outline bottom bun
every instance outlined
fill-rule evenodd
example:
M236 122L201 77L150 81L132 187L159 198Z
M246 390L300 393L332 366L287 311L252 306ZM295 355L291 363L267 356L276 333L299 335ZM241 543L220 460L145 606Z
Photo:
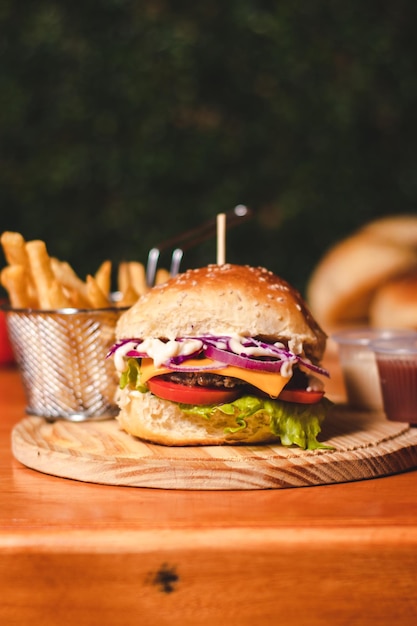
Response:
M132 435L150 442L170 446L207 445L214 445L244 443L279 443L281 439L270 431L270 417L265 413L258 414L256 420L250 420L244 431L230 432L224 432L228 427L236 429L236 421L217 411L209 420L197 414L189 415L180 410L176 404L159 398L150 393L122 390L118 398L120 409L117 419L122 429Z

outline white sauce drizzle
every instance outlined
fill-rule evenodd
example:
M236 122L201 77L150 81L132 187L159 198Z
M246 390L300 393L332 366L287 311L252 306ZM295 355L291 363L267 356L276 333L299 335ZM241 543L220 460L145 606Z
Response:
M159 367L172 357L179 356L187 356L199 350L203 345L203 341L196 339L188 339L183 341L171 340L165 342L157 338L148 338L140 343L131 341L124 344L117 348L114 354L114 360L117 371L122 372L125 368L125 364L124 360L127 353L131 350L137 350L147 354L149 358L153 359L156 367Z
M159 367L171 358L178 356L187 356L199 351L204 346L204 341L196 338L183 338L176 340L163 341L160 339L151 337L140 342L133 340L120 345L115 351L113 356L116 370L121 373L126 369L126 354L133 349L145 354L154 361L155 366ZM239 355L254 356L271 356L271 352L261 346L245 347L243 343L247 338L238 335L229 337L228 341L220 339L214 342L218 348L229 349ZM291 339L288 343L288 349L294 356L283 358L280 373L283 377L291 377L293 373L293 366L297 359L297 355L302 354L302 342L297 339ZM307 390L314 391L321 391L325 388L323 382L315 376L306 368L299 364L300 369L304 371L308 378L308 385ZM285 345L277 341L274 346L285 349Z

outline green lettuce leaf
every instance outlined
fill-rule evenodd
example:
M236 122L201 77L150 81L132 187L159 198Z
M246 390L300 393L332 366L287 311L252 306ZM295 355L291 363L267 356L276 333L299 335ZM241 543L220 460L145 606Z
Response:
M121 375L119 383L120 388L123 389L128 386L145 394L148 390L148 387L144 384L141 383L141 377L140 362L135 358L128 358L127 361L127 366Z
M287 446L295 445L304 449L312 450L317 449L331 449L331 447L319 442L317 438L321 430L321 425L332 403L324 397L318 404L299 404L245 395L230 403L219 405L193 405L179 404L181 410L189 414L196 414L208 419L218 410L229 416L235 416L236 427L228 427L224 431L233 433L246 428L249 420L259 418L261 413L266 413L270 419L270 428L273 433L280 438L282 445Z

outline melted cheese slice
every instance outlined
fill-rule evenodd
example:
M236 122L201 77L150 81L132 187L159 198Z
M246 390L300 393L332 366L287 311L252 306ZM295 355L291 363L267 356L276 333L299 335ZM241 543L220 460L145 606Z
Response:
M278 373L246 369L228 365L220 369L204 369L204 373L211 373L238 378L259 389L273 398L277 397L288 382L291 377L285 377ZM157 376L169 373L173 373L173 370L165 367L155 367L153 360L149 358L143 358L141 366L141 383L145 384L150 379ZM196 371L214 362L209 359L206 358L202 359L191 359L187 361L187 367L196 366Z

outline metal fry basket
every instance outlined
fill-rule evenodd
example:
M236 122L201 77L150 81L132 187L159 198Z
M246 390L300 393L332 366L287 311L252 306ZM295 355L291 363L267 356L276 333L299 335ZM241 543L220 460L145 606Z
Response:
M21 374L27 401L26 412L32 415L42 416L50 420L65 419L72 421L79 421L111 418L117 414L117 407L114 399L118 382L112 358L106 359L107 352L114 341L116 323L124 309L111 308L86 310L72 309L65 309L54 311L6 309L8 330L18 366Z

